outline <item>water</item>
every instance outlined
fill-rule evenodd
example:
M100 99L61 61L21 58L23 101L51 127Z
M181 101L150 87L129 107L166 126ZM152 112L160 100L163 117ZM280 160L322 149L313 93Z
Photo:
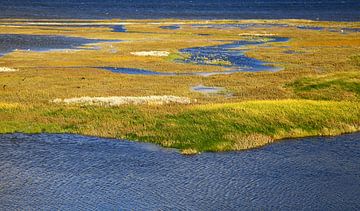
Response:
M113 32L127 32L127 30L124 25L115 25L113 26L110 27L113 29Z
M263 38L267 40L253 40L248 41L244 40L236 41L229 44L225 44L221 45L204 47L199 47L183 49L180 52L191 55L191 56L184 61L187 63L194 63L202 65L206 65L225 66L229 67L233 72L247 72L270 71L276 71L280 69L272 66L259 60L253 58L247 57L244 53L248 45L259 45L267 43L276 42L284 42L288 41L288 38L274 37L270 37L268 38Z
M222 92L223 92L226 90L222 87L213 87L201 85L199 85L191 87L191 90L197 92L199 92L205 94L214 94Z
M242 152L218 153L205 153L195 156L183 156L174 150L161 148L154 145L74 135L54 135L44 134L34 135L14 134L0 135L0 210L139 210L308 210L360 210L360 133L329 138L309 138L276 143L260 149Z
M74 37L57 36L43 35L32 35L10 34L0 34L0 57L6 54L16 50L39 51L59 50L68 49L86 49L81 47L87 44L90 44L102 42L114 42L114 40L110 40L90 39Z
M235 1L231 0L170 0L166 1L156 0L124 0L120 1L114 0L1 0L0 9L0 18L52 18L56 19L61 18L98 19L120 18L131 19L177 18L192 19L280 19L292 18L322 20L347 21L360 21L360 1L356 0L344 0L340 1L330 0L317 1L299 0L265 0L261 1L239 0Z
M309 26L297 26L297 28L302 29L308 30L312 30L319 31L324 30L324 27Z
M174 30L180 29L180 26L178 25L169 25L165 26L160 26L159 28L163 29Z
M244 54L247 46L252 45L257 45L274 42L284 42L288 41L288 38L272 37L265 40L257 40L247 41L245 40L237 41L227 44L213 46L189 48L180 50L180 52L185 53L190 55L190 57L184 60L177 60L177 62L194 63L200 65L210 65L229 68L225 71L203 72L183 72L179 73L169 72L159 72L148 70L133 68L109 67L98 67L110 71L117 73L136 75L144 75L167 76L202 76L225 75L240 72L248 72L271 71L277 71L282 68L275 67L256 59L248 57Z

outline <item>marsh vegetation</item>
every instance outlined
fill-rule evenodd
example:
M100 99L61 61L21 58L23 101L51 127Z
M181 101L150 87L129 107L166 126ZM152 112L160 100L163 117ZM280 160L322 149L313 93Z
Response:
M55 21L45 20L41 22L53 24L34 24L27 20L0 20L0 39L9 35L26 36L58 36L87 41L64 51L8 50L0 58L0 70L18 70L14 71L0 71L0 133L20 132L33 133L47 132L52 133L73 133L156 143L166 147L175 147L186 153L209 151L241 150L258 147L285 138L324 135L336 135L360 130L360 85L359 59L360 35L355 29L360 27L359 22L321 22L302 20L269 20L219 21L169 20L101 20L77 21L78 27L67 26L65 19L59 27ZM174 96L190 100L185 104L180 104L175 101L161 105L157 103L129 104L106 106L83 103L54 103L55 99L107 98L116 96L123 97ZM231 59L245 58L265 63L258 66L257 72L232 70L233 66L249 63ZM200 84L206 87L220 87L231 93L231 97L220 94L205 95L190 88ZM214 46L227 46L231 57L203 56L204 50L214 50ZM103 67L110 67L115 69L142 70L161 74L121 74L107 70ZM115 32L111 25L126 25L124 32ZM304 28L321 27L339 30L304 30ZM273 37L289 39L285 42L269 42ZM234 43L256 42L256 45L234 46ZM209 23L213 27L193 27ZM180 26L176 30L168 29L172 25ZM265 71L267 66L279 71ZM244 24L248 27L227 27ZM0 41L0 46L12 44ZM354 29L343 33L342 28ZM194 57L197 48L199 57ZM166 52L159 56L155 52ZM100 24L104 27L92 27ZM183 49L192 49L191 53ZM133 52L142 52L140 56Z

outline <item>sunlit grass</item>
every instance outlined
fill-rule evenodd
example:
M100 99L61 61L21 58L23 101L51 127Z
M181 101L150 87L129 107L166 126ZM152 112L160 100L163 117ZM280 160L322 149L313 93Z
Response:
M156 143L163 146L181 149L184 154L191 154L204 151L216 151L239 150L254 148L285 138L319 135L335 135L359 130L360 119L359 96L359 56L360 38L359 33L344 33L296 29L298 25L330 27L360 27L359 22L321 22L302 20L221 20L204 22L200 20L105 20L101 21L87 20L92 23L114 23L125 22L128 32L116 33L109 27L65 27L28 25L24 26L12 26L0 25L0 34L28 34L59 35L100 39L123 40L117 43L97 43L98 50L83 49L79 50L42 52L16 51L0 57L0 67L13 68L18 72L0 72L0 133L18 132L37 133L45 132L54 133L73 133L126 139ZM208 64L215 64L224 66L191 64L179 62L187 59L189 55L180 53L180 49L224 44L239 40L262 39L261 34L276 34L276 36L290 38L289 42L251 46L244 54L283 68L277 72L242 73L206 77L198 76L151 76L118 74L101 69L101 67L114 67L137 68L161 72L204 72L223 71L230 62L223 60L209 60ZM172 95L185 97L191 99L191 105L126 105L111 107L80 105L66 105L51 103L55 99L79 98L86 96L92 97ZM236 29L192 28L193 23L223 24L236 23L264 23L287 24L291 27L283 28L279 27ZM205 95L192 91L191 87L199 85L222 87L231 94ZM149 51L169 52L169 56L136 56L131 52L151 52ZM159 26L175 22L182 25L179 30L162 30ZM1 20L1 24L12 24L28 22L23 20ZM210 36L198 36L206 33ZM287 51L296 52L290 55Z

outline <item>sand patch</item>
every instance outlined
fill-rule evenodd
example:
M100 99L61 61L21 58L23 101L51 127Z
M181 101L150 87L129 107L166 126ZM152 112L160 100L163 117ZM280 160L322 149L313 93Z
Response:
M165 57L169 55L170 53L166 51L141 51L139 52L131 52L132 55L141 56L150 56Z
M0 72L15 72L19 70L7 67L0 67Z
M84 97L76 98L60 99L56 99L51 102L57 103L74 104L94 105L107 106L116 106L130 104L138 105L141 104L154 105L173 104L171 103L180 104L190 104L192 99L185 97L172 96L168 96L164 95L166 96L153 96L133 97L123 96L101 97Z

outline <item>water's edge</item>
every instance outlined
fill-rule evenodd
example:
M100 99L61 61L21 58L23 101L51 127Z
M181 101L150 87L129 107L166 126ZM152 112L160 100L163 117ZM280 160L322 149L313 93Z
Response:
M72 135L85 137L94 138L105 139L111 141L115 141L135 143L142 144L149 144L162 149L174 151L181 154L186 155L195 155L203 153L223 153L242 152L251 151L261 149L266 147L270 145L281 143L281 142L302 141L302 139L323 138L334 138L339 136L343 136L360 133L360 130L355 131L351 131L330 135L316 135L306 136L286 137L272 140L272 141L266 144L246 149L237 150L215 151L207 151L195 152L188 154L183 154L179 148L175 148L164 146L163 145L147 141L127 139L122 139L114 137L108 136L102 136L90 135L78 133L50 133L38 132L32 133L22 132L18 132L0 133L0 136L3 135L21 134L26 135L63 135Z

